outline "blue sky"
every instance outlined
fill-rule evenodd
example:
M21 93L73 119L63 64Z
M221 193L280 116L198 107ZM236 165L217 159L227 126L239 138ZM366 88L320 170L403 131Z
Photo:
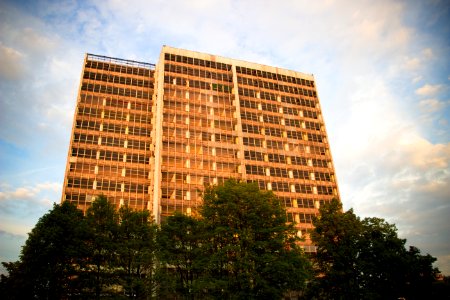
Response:
M450 96L450 3L444 0L414 1L280 1L216 1L212 0L138 1L0 1L0 261L16 260L27 235L41 216L60 200L73 115L84 52L156 63L162 44L275 66L314 74L329 137L342 199L345 210L353 207L357 215L382 217L398 226L400 236L426 253L438 257L437 267L450 276L450 146L449 142Z

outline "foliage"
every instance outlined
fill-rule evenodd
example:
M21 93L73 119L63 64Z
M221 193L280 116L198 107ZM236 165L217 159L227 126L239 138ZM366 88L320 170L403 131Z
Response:
M169 216L161 225L161 228L157 238L159 248L158 255L160 262L168 266L167 271L168 278L172 277L171 284L166 286L170 294L182 295L187 298L192 298L200 292L197 289L198 280L203 271L204 254L202 251L202 243L204 242L202 222L191 217L176 212L173 216Z
M290 289L302 290L308 276L308 262L296 243L298 239L294 227L286 223L286 214L279 201L272 192L260 191L256 185L229 180L222 185L208 188L205 192L203 206L201 210L206 234L204 246L205 255L208 259L205 275L208 283L205 287L213 297L229 299L278 299L282 297L284 292Z
M87 232L82 213L73 205L65 202L60 205L54 205L52 210L42 217L31 232L21 253L20 261L14 263L4 264L10 275L2 279L2 285L7 291L7 299L29 299L33 298L58 299L64 298L70 295L79 293L80 286L79 275L85 264L85 257L87 250L82 241L86 239Z
M42 217L29 235L18 262L12 263L2 263L8 272L8 276L2 275L0 287L1 299L61 299L74 298L89 299L109 296L114 298L127 297L138 299L148 299L154 291L155 252L156 248L155 241L156 228L151 219L148 211L134 211L126 207L121 208L118 213L114 206L109 203L105 197L101 196L94 201L86 216L73 205L67 202L54 206L52 210Z
M315 298L324 299L394 299L407 296L408 299L414 299L421 293L429 294L431 290L431 283L435 277L437 269L433 269L432 264L436 259L428 255L422 256L416 247L411 247L408 252L405 248L406 240L398 238L396 227L379 218L366 218L362 220L354 214L352 210L343 212L341 203L335 200L328 204L323 205L320 210L320 216L314 219L313 223L315 227L311 234L311 238L317 246L317 254L314 259L317 275L311 286L310 292Z
M156 291L156 283L154 279L154 274L157 264L155 260L156 246L155 236L156 238L157 227L154 223L150 215L149 211L136 211L126 206L122 206L119 211L119 219L120 219L118 232L117 261L117 266L119 270L120 279L119 283L123 286L125 294L131 298L146 299Z
M168 294L176 298L196 299L200 298L223 299L280 299L288 289L302 290L308 277L309 263L297 245L298 239L294 227L286 223L286 213L273 193L260 191L256 185L230 180L219 186L209 187L205 191L203 204L200 210L200 219L178 214L169 217L162 225L158 238L160 260L168 265L167 274L173 274Z
M286 213L273 193L259 190L257 185L229 180L222 185L206 188L204 202L197 218L179 214L167 217L159 229L154 223L148 211L135 211L125 206L118 210L103 196L94 200L85 217L74 205L67 202L57 205L40 219L30 234L18 262L2 263L9 275L1 275L0 299L91 299L95 298L172 299L279 299L290 290L305 292L307 282L306 296L311 299L395 299L399 297L410 299L422 299L432 295L445 295L449 288L448 279L438 284L435 279L438 270L431 266L436 259L428 254L423 256L416 247L405 248L406 240L398 238L396 227L379 218L360 219L351 210L344 212L339 201L334 200L320 208L320 215L313 221L315 228L310 235L317 248L317 254L312 258L315 277L310 277L310 264L299 247L295 228L286 222Z
M85 283L92 283L95 292L96 298L100 298L100 294L107 294L111 293L110 287L118 283L115 267L117 263L117 258L116 253L119 242L118 237L119 226L118 221L118 215L114 206L110 204L105 196L100 196L95 200L87 211L86 216L86 221L90 230L90 235L87 241L90 250L89 261L90 268L87 274L89 280Z

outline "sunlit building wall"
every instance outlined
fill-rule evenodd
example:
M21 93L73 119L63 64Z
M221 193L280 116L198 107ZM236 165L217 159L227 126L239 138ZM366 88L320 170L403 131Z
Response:
M317 93L314 77L308 74L237 60L164 46L157 65L127 61L90 55L86 56L69 154L63 198L75 202L79 207L86 208L96 195L104 194L118 206L125 204L135 208L151 210L157 222L176 211L194 216L202 202L202 192L205 186L219 184L228 178L256 182L261 189L273 191L286 208L288 221L296 224L299 235L304 235L312 226L311 221L321 204L339 196L330 149ZM307 251L315 251L308 239L303 243Z

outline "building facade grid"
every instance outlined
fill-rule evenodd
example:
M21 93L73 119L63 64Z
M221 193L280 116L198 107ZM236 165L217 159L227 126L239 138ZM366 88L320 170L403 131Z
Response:
M339 196L331 154L313 75L206 54L164 46L157 65L86 54L75 115L62 199L74 202L85 210L96 196L103 193L118 207L125 204L137 209L149 209L157 222L178 211L193 216L202 202L202 192L206 185L219 184L230 178L257 183L261 189L274 191L286 209L288 221L295 223L299 234L308 238L302 243L307 251L315 251L306 234L312 227L312 217L316 215L321 204Z

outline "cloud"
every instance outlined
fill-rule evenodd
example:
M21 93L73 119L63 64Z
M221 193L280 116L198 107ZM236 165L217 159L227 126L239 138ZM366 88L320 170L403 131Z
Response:
M449 104L444 102L431 98L433 99L425 99L420 101L419 103L419 107L424 111L428 113L430 113L441 110L447 106Z
M408 243L419 247L425 253L430 253L439 258L444 272L448 273L449 269L444 267L450 265L446 258L450 250L450 244L448 216L450 212L450 204L447 199L450 192L450 143L444 144L433 144L413 132L399 131L392 136L374 143L371 148L366 150L368 153L362 155L365 161L357 159L351 169L340 173L341 190L348 196L343 200L346 207L354 207L356 213L364 216L381 216L391 223L396 223L400 236L408 239Z
M433 96L443 90L444 86L439 84L435 85L425 84L425 85L419 88L415 91L416 94L422 96Z
M4 231L16 235L23 235L30 231L35 224L38 218L42 216L51 207L53 202L59 202L61 195L61 184L56 182L39 182L30 185L15 187L4 183L0 185L0 219L2 219L0 226L0 231ZM22 221L17 222L18 219Z
M0 244L0 262L11 262L19 260L19 253L18 249L25 243L27 236L22 234L14 234L1 230L0 231L0 240L2 241ZM1 264L0 269L0 274L6 274L6 269Z
M22 60L24 56L20 52L12 48L4 46L0 41L0 78L8 80L16 80L20 78L24 75L24 68Z
M434 54L432 49L430 48L425 48L422 52L422 53L425 58L430 59L434 58Z
M417 83L423 79L423 76L417 76L413 78L412 83Z
M407 58L405 59L404 68L410 71L416 70L420 68L421 66L421 61L419 58L415 57L411 58Z

